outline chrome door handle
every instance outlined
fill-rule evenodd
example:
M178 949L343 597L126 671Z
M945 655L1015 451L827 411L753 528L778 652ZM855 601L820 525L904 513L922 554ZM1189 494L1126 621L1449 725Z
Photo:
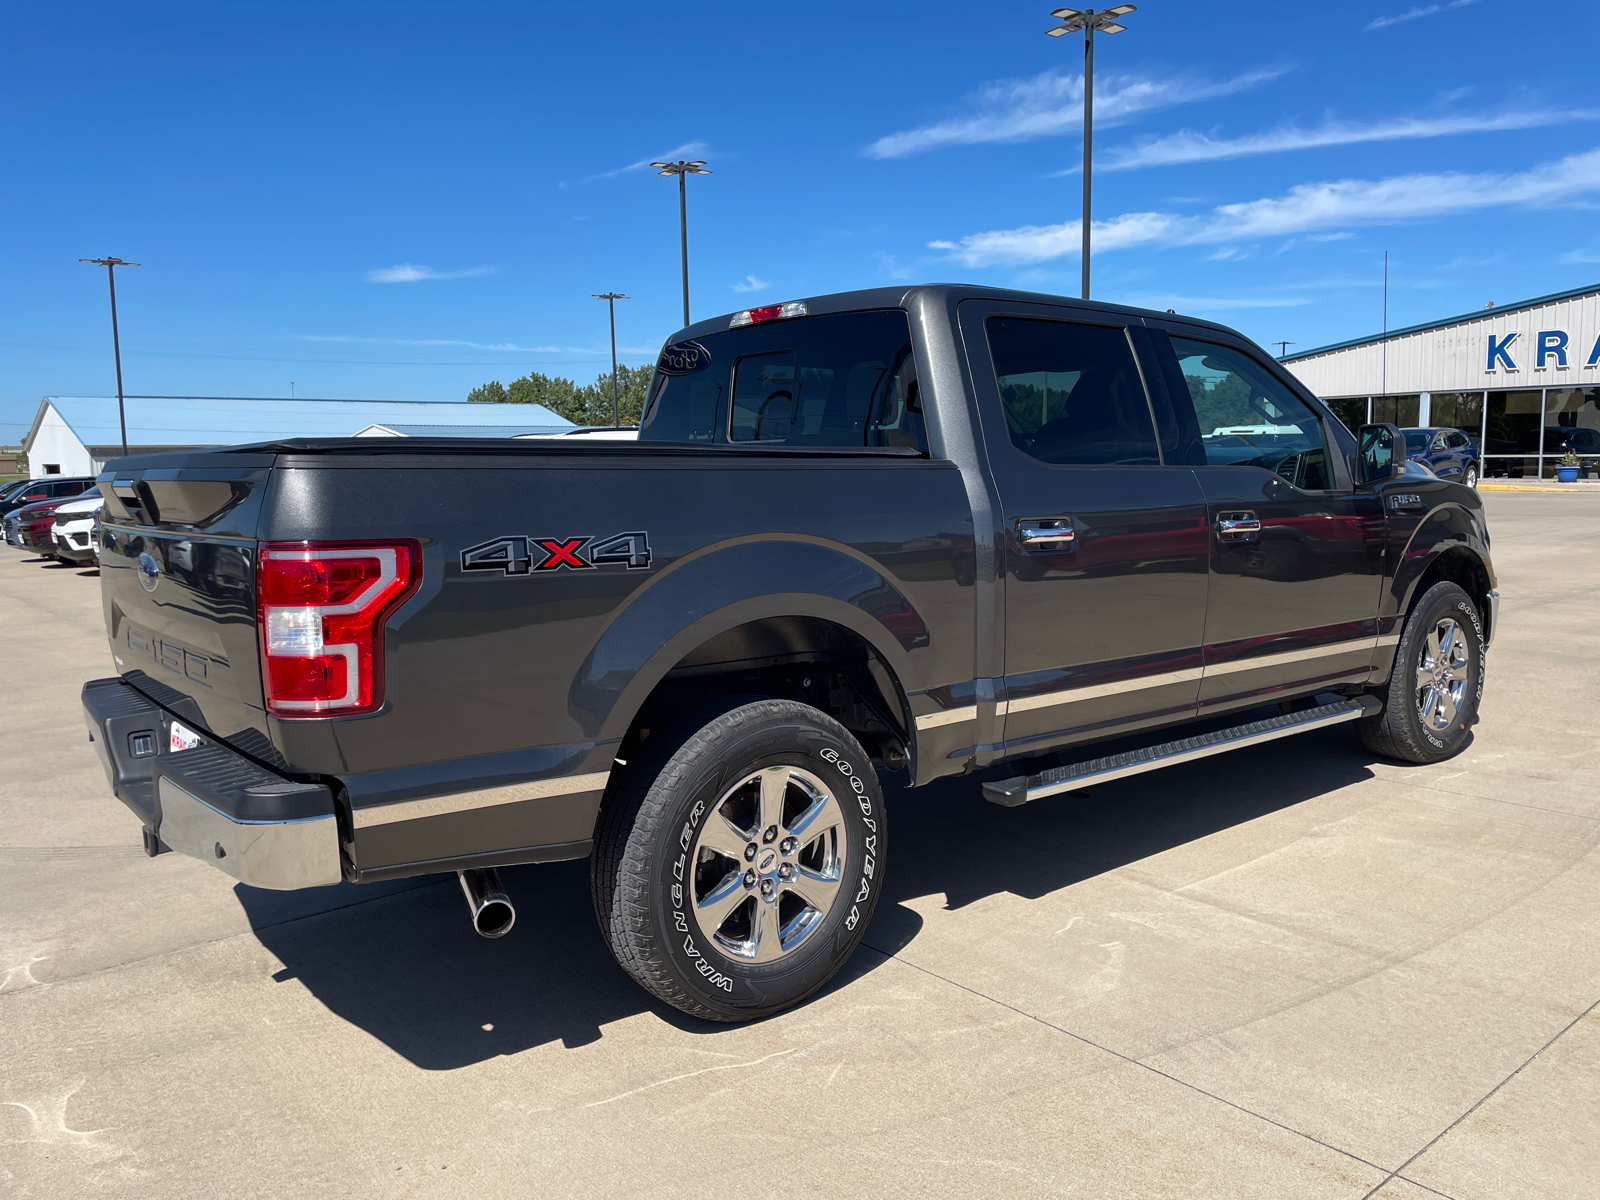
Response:
M1259 540L1261 523L1254 513L1247 512L1220 513L1214 525L1219 540L1226 542L1242 542Z
M1075 532L1068 518L1049 519L1024 519L1017 522L1017 535L1021 548L1025 550L1052 550L1060 552L1072 549L1075 539Z

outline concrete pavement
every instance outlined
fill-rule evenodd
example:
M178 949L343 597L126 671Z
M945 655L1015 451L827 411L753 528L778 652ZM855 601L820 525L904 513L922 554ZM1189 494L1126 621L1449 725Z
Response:
M1504 602L1476 739L1457 760L1420 769L1373 759L1346 728L1326 731L1012 810L983 804L971 779L890 797L896 842L885 895L862 949L826 992L799 1010L753 1027L713 1027L656 1005L615 967L593 926L583 862L506 871L520 910L516 931L497 943L474 937L453 878L292 894L254 892L181 855L143 858L134 819L110 796L78 715L80 682L110 673L95 577L0 548L0 740L0 1194L23 1197L784 1195L1487 1198L1600 1196L1599 746L1600 628L1589 599L1600 573L1600 503L1594 495L1487 494Z

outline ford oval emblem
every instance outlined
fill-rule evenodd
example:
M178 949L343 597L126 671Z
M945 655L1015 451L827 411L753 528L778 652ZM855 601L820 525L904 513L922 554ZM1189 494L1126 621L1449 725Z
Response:
M141 554L137 562L137 569L138 577L141 587L147 592L153 592L159 584L161 570L159 562L147 552Z
M703 344L692 340L665 346L659 358L657 369L665 376L682 376L699 372L710 366L712 359L710 352Z

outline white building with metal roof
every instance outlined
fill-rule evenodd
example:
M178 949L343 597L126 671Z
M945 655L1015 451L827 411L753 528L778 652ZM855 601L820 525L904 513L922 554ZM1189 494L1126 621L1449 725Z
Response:
M234 445L301 437L347 437L372 428L426 427L432 432L448 428L454 437L511 436L505 430L560 432L577 426L540 405L452 402L125 396L128 453ZM121 456L122 439L116 397L49 397L42 400L23 447L30 475L95 475L108 460Z
M1353 428L1368 421L1387 421L1403 427L1453 427L1468 433L1482 448L1484 474L1550 474L1557 456L1552 449L1571 440L1562 430L1585 429L1584 445L1600 439L1600 285L1591 285L1511 304L1489 306L1473 312L1284 356L1280 361Z

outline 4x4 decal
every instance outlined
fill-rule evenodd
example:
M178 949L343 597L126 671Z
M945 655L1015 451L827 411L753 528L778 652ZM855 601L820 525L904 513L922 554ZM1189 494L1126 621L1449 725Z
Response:
M518 536L500 537L463 549L460 559L463 572L494 571L506 575L534 575L566 569L586 570L608 565L622 565L629 569L647 569L652 561L646 531L632 531L597 539L593 535L558 538Z

